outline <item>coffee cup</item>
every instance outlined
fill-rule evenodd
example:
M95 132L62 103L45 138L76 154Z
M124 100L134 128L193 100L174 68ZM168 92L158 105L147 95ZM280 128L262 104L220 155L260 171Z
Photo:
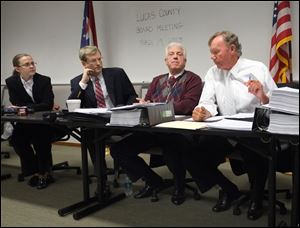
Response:
M17 110L17 115L20 116L26 116L28 113L27 107L25 106L21 106L23 107L18 107Z
M66 101L67 107L69 112L74 112L75 109L80 108L81 102L81 100L79 99L70 99Z

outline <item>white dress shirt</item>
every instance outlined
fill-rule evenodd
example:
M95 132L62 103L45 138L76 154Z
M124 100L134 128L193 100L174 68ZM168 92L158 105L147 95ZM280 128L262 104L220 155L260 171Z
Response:
M23 86L27 93L32 99L35 103L32 92L33 85L34 83L33 78L30 79L26 81L21 77L21 79Z
M218 69L216 65L209 69L205 77L205 83L199 103L197 107L205 107L211 114L213 116L217 115L219 110L220 115L231 115L239 113L254 112L256 107L261 104L259 99L254 95L248 92L248 87L243 83L249 80L259 80L263 87L264 91L269 98L272 92L277 86L272 78L268 69L264 64L260 62L242 58L240 57L235 65L234 65L230 71Z
M170 73L169 74L168 78L169 80L171 76L175 76L174 77L176 80L177 78L177 77L183 74L184 70L184 68L180 73L173 75Z

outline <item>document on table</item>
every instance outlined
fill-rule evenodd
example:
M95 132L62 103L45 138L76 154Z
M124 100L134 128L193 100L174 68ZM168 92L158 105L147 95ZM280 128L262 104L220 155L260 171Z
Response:
M112 108L111 107L111 111L124 110L128 110L138 108L150 107L152 106L163 105L167 103L158 102L154 102L152 103L135 103L130 105L120 106Z
M211 117L205 120L204 122L213 122L221 120L225 118L225 116L215 116ZM187 118L189 119L185 119L184 121L192 122L196 122L191 118Z
M172 122L167 122L156 125L155 127L172 128L185 129L192 130L196 130L198 129L207 127L206 123L202 122L198 122L182 121L170 121Z
M243 119L254 118L254 112L250 112L252 113L239 113L229 116L223 116L227 119L237 119L237 120L239 119Z
M209 128L214 128L230 130L250 131L252 131L252 121L235 120L229 119L225 119L215 122L206 123Z
M74 112L89 114L109 114L112 112L107 108L77 108L79 109L75 109Z
M250 113L240 113L229 116L226 115L222 116L214 116L209 118L204 121L205 122L214 122L219 121L225 119L237 119L235 120L242 119L249 119L254 118L254 112ZM193 119L191 118L189 118L184 121L193 121Z
M160 124L156 125L156 127L176 128L183 129L187 129L194 130L203 128L207 127L210 128L214 128L230 130L251 131L252 129L252 125L253 121L247 121L245 120L253 119L254 115L254 113L240 113L235 115L227 116L217 116L211 117L207 119L203 122L197 122L192 120L194 119L190 118L186 119L182 121L173 121Z

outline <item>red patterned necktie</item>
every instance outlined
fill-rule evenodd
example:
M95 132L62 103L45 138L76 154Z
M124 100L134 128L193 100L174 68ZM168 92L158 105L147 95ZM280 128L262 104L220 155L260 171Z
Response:
M95 92L97 103L97 107L101 108L105 108L106 106L103 93L100 83L98 78L96 78L95 81Z
M168 84L171 89L174 85L176 81L176 78L172 75L168 80Z

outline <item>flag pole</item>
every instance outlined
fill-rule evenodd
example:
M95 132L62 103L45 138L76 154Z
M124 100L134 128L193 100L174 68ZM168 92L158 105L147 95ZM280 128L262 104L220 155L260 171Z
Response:
M290 78L290 82L293 82L293 78L292 67L292 46L291 41L288 42L289 54L289 64Z

